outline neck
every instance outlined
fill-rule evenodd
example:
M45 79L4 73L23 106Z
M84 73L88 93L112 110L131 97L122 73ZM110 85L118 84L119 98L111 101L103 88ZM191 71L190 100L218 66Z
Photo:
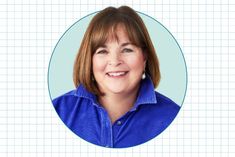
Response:
M108 113L112 123L113 123L122 116L130 110L133 106L136 100L138 92L138 88L133 91L125 94L120 94L106 93L105 96L103 96L99 97L99 101L106 110Z

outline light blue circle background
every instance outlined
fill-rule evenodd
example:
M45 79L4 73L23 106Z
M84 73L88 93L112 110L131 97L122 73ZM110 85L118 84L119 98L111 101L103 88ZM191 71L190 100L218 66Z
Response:
M161 93L168 97L181 106L183 103L187 88L187 70L185 60L182 51L174 37L172 35L164 26L154 19L142 13L138 13L141 17L146 25L155 48L160 63L161 79L160 83L156 90ZM93 13L81 19L72 25L63 35L60 39L55 47L52 55L50 61L48 71L48 87L51 98L52 99L64 94L71 90L75 89L73 82L73 66L75 58L79 48L86 29L88 25L92 18L96 13Z

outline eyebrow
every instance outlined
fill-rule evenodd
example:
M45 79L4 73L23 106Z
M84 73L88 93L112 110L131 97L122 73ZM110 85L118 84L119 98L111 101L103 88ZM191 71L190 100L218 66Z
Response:
M122 43L121 46L122 47L129 45L134 45L132 43L128 42L124 43Z
M121 46L122 47L129 45L134 45L132 43L128 42L124 43L122 43ZM105 45L102 45L97 48L107 48L107 47L106 43Z

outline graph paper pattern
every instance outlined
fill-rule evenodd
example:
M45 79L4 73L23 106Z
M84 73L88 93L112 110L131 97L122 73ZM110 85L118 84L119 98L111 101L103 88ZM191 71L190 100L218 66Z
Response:
M34 0L0 0L0 7L0 153L0 157L55 156L60 157L64 156L99 157L112 157L116 156L129 157L151 157L156 156L189 157L207 157L235 157L235 0L208 0L204 1L194 0L180 0L176 1L164 0L86 0L44 0L40 1ZM123 149L112 149L99 147L88 143L75 135L66 127L58 117L51 103L47 87L47 73L50 57L54 47L64 32L75 22L86 15L102 9L108 6L119 6L128 5L136 10L151 16L163 24L175 37L182 49L186 60L188 71L188 88L184 103L180 112L171 125L160 135L156 138L140 146Z

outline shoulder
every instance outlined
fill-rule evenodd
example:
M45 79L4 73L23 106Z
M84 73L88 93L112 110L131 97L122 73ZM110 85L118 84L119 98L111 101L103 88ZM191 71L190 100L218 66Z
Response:
M151 104L143 105L140 110L142 110L140 115L141 117L139 121L141 121L141 123L147 122L151 124L150 126L146 125L144 127L145 131L148 127L149 128L151 136L154 137L159 134L164 130L170 125L177 115L180 109L180 106L178 105L172 100L166 96L160 93L155 91L155 94L156 102Z
M164 111L166 113L175 115L176 114L177 114L180 109L180 106L177 104L172 100L166 96L160 93L155 91L155 95L156 97L157 103L156 105L158 109Z
M75 96L76 90L72 90L64 94L59 96L56 98L52 100L52 102L55 108L56 107L57 107L61 104L70 104L70 102L75 100L78 98Z
M76 111L82 109L80 110L85 110L89 108L98 107L97 102L97 98L94 94L90 92L81 84L77 87L77 88L66 93L52 100L52 102L58 114L59 113L68 113Z
M155 95L158 103L162 104L166 104L164 105L167 106L165 105L175 107L177 108L179 108L181 107L172 100L166 96L160 93L155 91Z
M83 97L77 95L77 89L70 91L52 100L53 105L57 113L60 117L66 124L70 122L72 118L77 116L77 113L82 113L88 109L91 105L92 103L90 100Z
M76 90L71 90L73 91L70 91L64 94L59 96L56 98L52 100L53 105L57 113L60 115L68 113L74 109L78 104L81 104L79 103L75 103L81 101L79 100L80 98L76 96Z
M94 106L95 98L95 96L88 92L81 86L79 86L79 87L64 94L52 100L54 107L58 114L61 115L69 114L72 112L80 110L85 110L90 107Z

